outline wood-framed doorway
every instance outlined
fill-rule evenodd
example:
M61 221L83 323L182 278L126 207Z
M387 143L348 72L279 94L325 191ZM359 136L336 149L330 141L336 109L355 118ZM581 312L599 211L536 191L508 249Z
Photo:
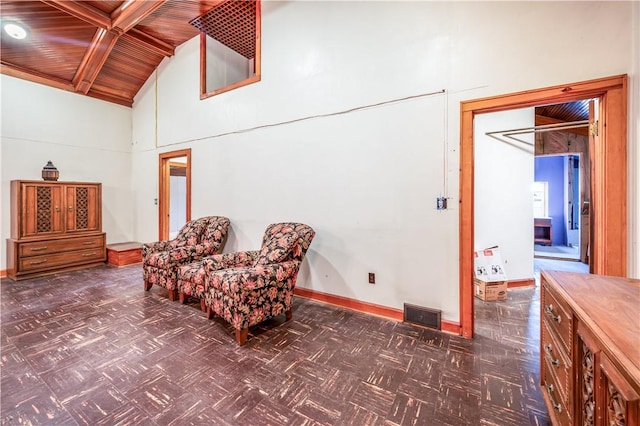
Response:
M186 221L191 220L191 148L163 153L159 153L159 240L168 240L170 231L170 222L171 200L170 184L172 160L180 158L186 158L186 166L184 171L186 179Z
M593 266L592 273L619 276L627 276L627 74L605 78L461 102L460 183L459 247L460 327L462 336L473 338L474 325L473 267L474 235L474 115L586 99L599 98L599 119L596 125L596 137L590 137L591 165L591 235L590 262Z

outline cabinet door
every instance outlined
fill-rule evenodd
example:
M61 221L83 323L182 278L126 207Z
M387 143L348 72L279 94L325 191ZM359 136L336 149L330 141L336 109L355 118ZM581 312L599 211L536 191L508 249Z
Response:
M578 405L576 412L579 425L590 426L596 425L596 397L596 357L600 355L598 347L584 330L579 330L577 342L578 347L577 368L577 391L578 397L576 401Z
M61 185L23 183L21 186L21 202L22 206L21 233L22 237L60 233L64 232L64 225L62 212L64 208L63 189Z
M80 231L88 231L101 229L100 192L100 187L97 185L66 185L66 197L67 213L66 228L67 232Z
M637 392L612 363L607 356L603 354L600 361L600 381L601 387L600 416L604 419L603 424L607 426L620 426L637 425L640 421L638 414L640 402L640 397Z

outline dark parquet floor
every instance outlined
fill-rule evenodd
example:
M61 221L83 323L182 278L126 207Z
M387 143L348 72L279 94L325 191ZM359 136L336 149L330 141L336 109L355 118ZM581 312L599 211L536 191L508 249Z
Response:
M534 288L509 291L509 302L476 302L477 337L469 340L296 297L292 321L284 322L284 316L250 329L249 341L238 348L227 325L220 320L207 320L195 304L183 305L167 300L165 290L155 287L144 293L140 266L113 268L107 266L17 282L1 280L1 424L6 425L190 425L532 425L549 424L538 383L539 343L539 294Z

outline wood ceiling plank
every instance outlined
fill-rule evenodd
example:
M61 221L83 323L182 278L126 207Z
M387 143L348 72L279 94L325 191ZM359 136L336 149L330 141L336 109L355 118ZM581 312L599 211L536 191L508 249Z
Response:
M173 56L175 52L175 48L170 44L156 38L146 33L135 28L133 28L123 35L123 37L127 37L143 45L147 48L153 50L157 53L167 57Z
M107 14L81 1L55 0L41 0L41 2L60 10L68 14L98 27L108 29L111 25L111 17Z

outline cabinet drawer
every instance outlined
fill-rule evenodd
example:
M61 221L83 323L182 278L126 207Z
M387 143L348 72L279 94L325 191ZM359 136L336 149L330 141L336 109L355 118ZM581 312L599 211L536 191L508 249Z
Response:
M103 244L103 235L99 235L95 236L83 237L65 239L36 242L22 243L19 246L19 257L36 256L40 256L45 254L79 250L91 248L102 248Z
M104 247L101 247L70 252L58 253L54 253L47 255L33 256L19 259L19 272L26 272L50 269L75 264L79 264L98 261L105 261Z
M550 328L554 331L560 342L564 346L564 350L570 359L572 358L572 353L573 317L571 311L566 305L545 283L542 300L542 314Z
M549 329L545 321L543 321L541 351L546 363L550 364L550 370L554 376L554 380L557 384L558 391L557 393L561 399L566 405L570 398L570 392L572 380L571 367L571 363L566 354Z
M556 379L552 372L552 367L546 359L543 363L541 390L547 403L548 410L551 417L552 417L554 426L572 425L571 418L572 417L566 402L562 399Z

